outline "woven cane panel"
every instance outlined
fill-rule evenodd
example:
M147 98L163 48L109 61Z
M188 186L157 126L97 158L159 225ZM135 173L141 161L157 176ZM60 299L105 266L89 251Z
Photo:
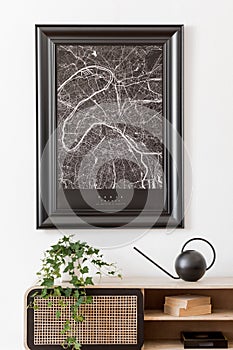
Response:
M137 296L132 295L110 296L99 296L93 296L93 304L80 305L78 313L84 315L86 321L80 322L75 322L72 318L70 308L74 303L73 297L68 298L64 297L43 299L39 297L35 298L39 309L34 311L34 345L58 345L64 342L68 336L75 336L81 344L137 344ZM72 332L62 335L61 331L66 320L70 320ZM56 315L56 310L61 310L61 317L57 320ZM59 303L62 300L68 305L61 308ZM53 304L52 307L46 306L50 300Z

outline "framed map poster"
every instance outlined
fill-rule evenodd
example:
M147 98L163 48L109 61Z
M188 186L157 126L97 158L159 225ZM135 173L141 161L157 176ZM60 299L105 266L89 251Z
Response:
M37 25L36 30L37 111L37 228L116 227L184 227L183 198L183 25L148 26L95 25Z

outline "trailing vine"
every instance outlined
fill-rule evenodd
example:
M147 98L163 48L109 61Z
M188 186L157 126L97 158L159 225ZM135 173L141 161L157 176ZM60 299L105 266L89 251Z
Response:
M83 304L89 304L93 301L91 296L87 295L85 287L89 285L93 285L93 277L90 273L90 264L98 270L94 273L101 276L103 273L109 276L117 276L121 279L121 275L118 272L115 264L104 261L103 256L98 249L91 247L85 242L77 241L73 241L71 236L63 236L57 243L45 251L41 269L37 274L39 280L39 284L43 287L40 293L36 292L33 296L33 300L29 306L35 310L39 309L35 298L37 296L48 300L47 307L49 308L53 306L53 302L48 298L55 297L74 297L74 302L71 306L71 310L72 318L77 322L85 322L85 315L79 314L79 307ZM73 335L72 326L70 320L66 320L63 325L61 333L67 335L65 342L60 344L64 349L81 350L81 343ZM70 277L69 285L65 287L56 283L57 279L61 278L63 273L67 273ZM61 316L61 309L68 306L62 298L59 301L59 308L56 312L56 317L58 320Z

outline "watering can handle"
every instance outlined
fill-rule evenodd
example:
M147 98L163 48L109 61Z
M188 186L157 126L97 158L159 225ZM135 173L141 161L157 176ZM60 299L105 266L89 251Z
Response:
M216 252L213 246L210 242L205 239L201 238L193 238L189 240L184 244L184 246L182 248L181 253L183 253L184 249L186 246L186 245L192 241L198 240L203 241L208 244L211 248L213 252L213 259L211 263L206 269L207 270L208 270L212 267L215 262L216 258Z

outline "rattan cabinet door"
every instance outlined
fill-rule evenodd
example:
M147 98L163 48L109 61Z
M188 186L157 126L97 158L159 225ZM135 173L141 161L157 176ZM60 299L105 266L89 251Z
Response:
M82 350L94 349L99 350L101 349L106 350L110 349L133 350L141 349L143 342L143 297L141 291L137 289L87 289L87 294L93 296L93 302L90 304L80 305L80 314L85 315L85 321L81 322L76 322L72 319L71 312L71 306L74 301L72 297L52 297L48 299L44 299L40 297L35 297L38 310L27 309L26 336L25 343L27 349L34 350L59 350L63 349L61 345L66 339L68 335L60 334L65 321L69 319L71 323L73 332L70 336L75 336L82 345ZM59 303L62 298L67 306L62 308L60 319L56 319L56 312L59 307ZM32 289L27 296L27 303L29 304L36 289ZM52 301L52 307L47 307L48 301Z

